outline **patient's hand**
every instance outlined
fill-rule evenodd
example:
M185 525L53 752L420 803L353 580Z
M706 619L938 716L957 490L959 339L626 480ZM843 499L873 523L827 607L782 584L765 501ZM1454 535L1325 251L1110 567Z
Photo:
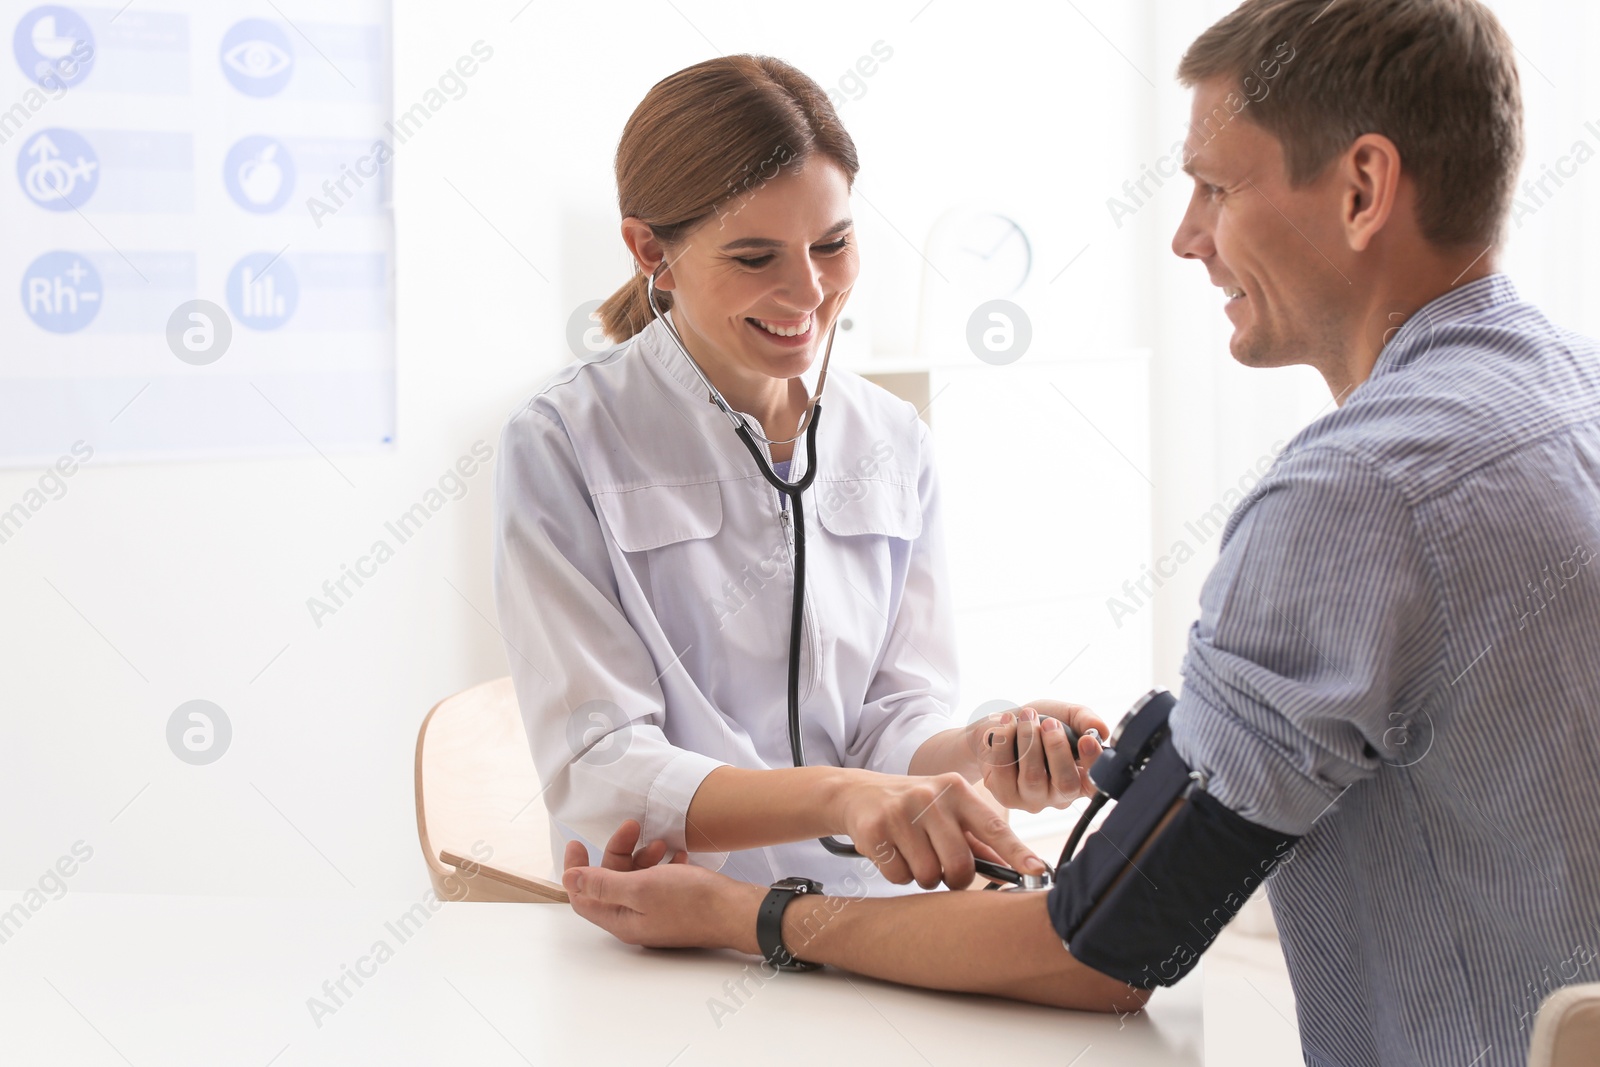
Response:
M687 863L687 853L679 852L669 864L658 863L666 850L663 842L653 842L636 852L641 827L631 819L623 824L607 843L600 868L588 866L586 851L580 842L567 842L562 883L568 891L573 911L627 943L649 947L728 947L759 955L754 935L755 918L766 888L740 882Z
M1065 807L1080 797L1094 793L1087 771L1101 753L1101 744L1087 733L1093 728L1102 739L1110 733L1107 724L1084 706L1053 700L1035 700L1014 711L991 716L969 726L987 789L1006 807L1036 812L1053 807ZM1074 761L1070 741L1063 722L1079 735L1078 758Z
M600 864L604 869L618 871L631 871L647 869L659 865L668 850L664 841L654 841L640 848L641 827L636 820L626 820L607 842ZM563 868L589 866L589 858L586 847L579 841L568 841L565 847ZM671 863L687 863L687 852L680 851L672 858Z

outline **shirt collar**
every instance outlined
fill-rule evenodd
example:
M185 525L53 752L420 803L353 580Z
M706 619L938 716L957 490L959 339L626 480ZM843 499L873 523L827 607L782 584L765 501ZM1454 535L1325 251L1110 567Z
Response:
M682 352L678 350L661 319L655 317L633 338L661 376L671 381L660 383L663 389L680 396L687 415L710 446L709 453L718 456L720 476L760 478L721 410L712 402L706 386ZM847 413L855 408L844 393L846 373L836 365L828 388L831 412L818 428L818 477L853 481L859 472L845 464L858 463L868 445L858 438L862 431L857 415ZM912 416L903 427L892 431L888 425L875 426L873 432L885 435L884 443L910 457L918 454L921 422ZM809 451L797 441L789 474L791 479L803 473ZM735 411L749 421L759 440L760 424L752 415ZM771 451L762 443L762 452Z
M724 427L730 424L722 409L711 398L710 391L684 352L680 351L668 331L667 323L658 317L651 320L638 336L659 367L684 390L693 408L704 421ZM735 409L735 413L744 417L760 437L760 423L752 414ZM672 312L669 308L666 314L671 321Z
M705 406L715 407L705 386L683 353L679 351L667 331L667 327L661 318L655 317L638 334L640 342L666 375L679 384L692 399Z
M678 403L684 416L697 431L708 447L677 454L684 468L677 473L685 477L706 477L710 471L721 477L741 477L749 459L740 443L730 430L729 420L714 403L705 384L673 341L661 319L653 318L633 339L656 372L658 386L669 403ZM663 461L667 453L657 452L654 461ZM752 468L749 476L757 476Z
M1435 333L1440 327L1450 323L1477 316L1490 309L1520 302L1520 298L1510 278L1505 273L1494 273L1447 292L1423 306L1408 319L1381 351L1368 380L1401 368L1430 352Z

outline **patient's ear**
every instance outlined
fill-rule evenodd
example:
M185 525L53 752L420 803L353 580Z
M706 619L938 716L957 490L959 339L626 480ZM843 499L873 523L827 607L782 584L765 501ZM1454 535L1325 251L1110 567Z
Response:
M1378 233L1388 224L1397 209L1401 193L1401 157L1398 149L1391 140L1380 134L1365 134L1355 140L1337 165L1345 187L1342 199L1342 222L1349 247L1356 252L1365 251Z

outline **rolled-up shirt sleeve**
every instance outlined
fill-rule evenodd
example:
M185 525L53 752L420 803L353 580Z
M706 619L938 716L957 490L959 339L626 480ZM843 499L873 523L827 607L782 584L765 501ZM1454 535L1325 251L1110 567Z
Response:
M1437 581L1402 490L1360 458L1328 447L1286 454L1230 523L1218 563L1203 586L1201 618L1192 627L1183 668L1184 687L1171 719L1174 747L1190 767L1208 776L1208 791L1230 810L1259 825L1302 836L1347 786L1375 774L1384 761L1401 763L1415 756L1404 747L1422 743L1413 728L1439 678L1428 670L1442 636L1436 617Z
M933 736L956 725L951 716L958 686L952 601L947 576L939 488L930 436L925 425L917 423L920 432L917 495L923 518L918 536L903 548L908 554L905 579L899 600L892 604L881 659L872 679L847 765L885 773L905 774L916 751Z
M531 404L515 412L504 426L495 481L494 589L501 630L518 701L541 782L543 800L555 821L595 845L602 845L627 818L640 821L643 840L662 840L673 850L686 850L685 823L690 801L706 775L723 764L714 758L671 745L663 731L664 699L648 649L623 612L600 524L567 432L554 418ZM699 853L692 857L697 864L719 867L724 856Z

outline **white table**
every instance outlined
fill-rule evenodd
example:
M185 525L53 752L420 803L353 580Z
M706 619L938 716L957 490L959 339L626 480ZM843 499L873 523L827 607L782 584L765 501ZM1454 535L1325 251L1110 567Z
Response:
M418 900L238 898L67 892L0 937L0 1064L174 1065L431 1064L745 1064L974 1065L988 1063L1127 1067L1202 1063L1200 970L1174 989L1158 991L1143 1014L1122 1019L902 988L833 971L779 976L763 984L751 958L726 953L641 951L621 944L560 905L444 903L407 932L398 921ZM338 1004L323 989L364 958L361 986L348 976ZM316 1021L307 1001L315 996L332 1009ZM20 892L0 893L0 910L22 900ZM375 950L381 941L392 954L379 963Z

